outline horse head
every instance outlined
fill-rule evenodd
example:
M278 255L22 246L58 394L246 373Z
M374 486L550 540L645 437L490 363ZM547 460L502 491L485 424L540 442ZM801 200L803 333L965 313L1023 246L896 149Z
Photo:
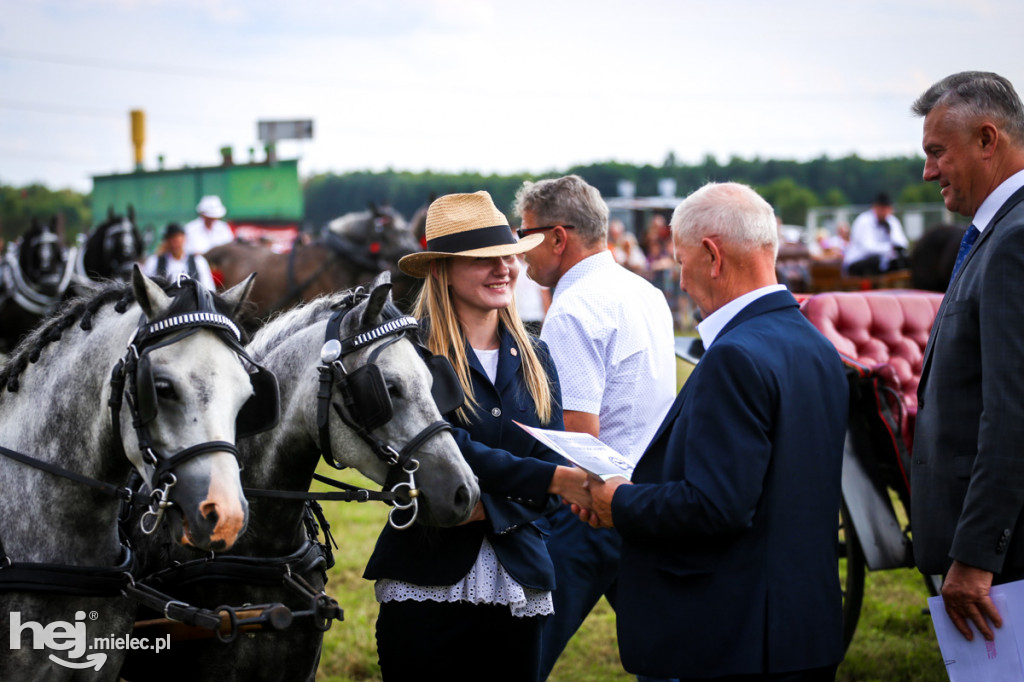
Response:
M256 358L273 368L281 380L283 425L266 436L276 441L261 450L294 453L306 442L312 454L310 461L287 460L293 484L304 489L320 456L338 468L353 467L372 480L406 498L399 506L413 507L410 498L417 501L416 521L448 527L466 519L479 496L479 488L453 439L431 391L435 376L416 342L416 320L403 316L390 300L390 276L385 272L378 276L368 292L362 288L328 295L279 317L258 332L248 347ZM280 471L262 477L280 482L287 474L279 464ZM253 467L274 467L267 457ZM412 511L402 512L403 522L411 521ZM295 469L305 467L305 481Z
M252 284L252 277L218 297L190 280L166 291L134 267L131 286L144 318L125 358L125 399L119 424L121 442L133 464L149 483L154 496L148 525L154 529L166 510L173 536L183 544L206 550L224 550L232 546L247 525L248 505L242 493L235 443L240 417L263 401L277 402L276 382L269 386L272 396L257 390L241 359L246 357L232 318L244 301ZM276 421L276 414L263 425L268 429Z
M62 281L68 254L56 216L49 223L40 223L34 218L30 228L21 239L18 254L19 265L25 282L42 294L48 296L58 295Z
M129 206L127 216L116 215L112 207L108 211L107 219L95 228L86 239L80 258L84 277L94 280L112 279L127 281L131 278L132 269L134 265L142 260L145 248L142 236L135 223L134 207Z

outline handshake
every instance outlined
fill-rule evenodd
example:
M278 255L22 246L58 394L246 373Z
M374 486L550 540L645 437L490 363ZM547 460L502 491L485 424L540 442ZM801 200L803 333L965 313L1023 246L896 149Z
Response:
M615 490L622 484L632 484L623 476L614 476L605 481L577 467L558 466L547 492L559 495L565 503L571 505L572 512L584 522L595 528L605 527L609 528L614 527L611 510L611 503Z

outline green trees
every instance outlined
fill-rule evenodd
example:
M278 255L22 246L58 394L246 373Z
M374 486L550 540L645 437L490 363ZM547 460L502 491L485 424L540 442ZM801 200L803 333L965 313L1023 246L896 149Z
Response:
M388 170L379 172L363 171L318 174L304 180L305 223L317 230L330 220L347 212L365 210L369 202L388 203L408 218L435 195L488 189L498 207L510 214L515 193L523 181L577 172L607 197L618 196L620 180L632 181L637 196L657 196L661 179L675 180L676 195L682 198L706 182L734 180L757 188L776 208L786 224L804 224L807 208L814 205L868 204L877 193L884 190L900 203L928 203L942 200L934 184L921 182L923 159L911 156L869 161L856 155L833 159L823 156L807 161L732 157L723 164L710 154L691 166L680 162L673 151L668 153L661 165L635 165L614 161L597 162L539 174L484 175L476 172L447 173ZM87 231L92 223L89 196L68 190L52 190L36 184L20 188L0 185L0 234L9 241L20 236L34 218L46 221L60 214L70 243L78 232Z
M41 222L49 222L54 216L58 216L64 228L66 240L71 243L79 232L87 231L90 227L91 213L87 196L67 189L51 190L40 184L33 184L22 188L0 185L0 236L6 241L13 241L26 231L34 218Z

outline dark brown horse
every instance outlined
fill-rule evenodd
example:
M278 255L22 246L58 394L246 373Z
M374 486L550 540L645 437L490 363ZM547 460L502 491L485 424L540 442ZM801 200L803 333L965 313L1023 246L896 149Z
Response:
M230 287L255 271L258 275L248 299L256 307L252 312L257 327L275 313L327 293L369 284L377 274L385 270L391 271L395 302L404 309L410 308L420 281L403 275L397 268L397 261L404 255L418 251L419 247L403 218L388 207L371 206L370 211L348 214L330 222L321 236L308 243L301 239L296 240L290 253L280 255L265 247L243 242L235 242L214 248L205 255L212 268L220 272L223 287Z
M945 292L948 285L959 247L966 228L958 225L938 225L928 228L914 246L910 256L912 283L913 288L932 291Z

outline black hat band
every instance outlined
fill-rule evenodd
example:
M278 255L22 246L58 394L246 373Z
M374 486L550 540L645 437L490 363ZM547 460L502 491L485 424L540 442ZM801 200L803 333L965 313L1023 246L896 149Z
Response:
M509 225L498 225L469 230L453 234L442 236L428 240L426 246L426 251L435 251L449 253L456 253L496 246L517 244Z

